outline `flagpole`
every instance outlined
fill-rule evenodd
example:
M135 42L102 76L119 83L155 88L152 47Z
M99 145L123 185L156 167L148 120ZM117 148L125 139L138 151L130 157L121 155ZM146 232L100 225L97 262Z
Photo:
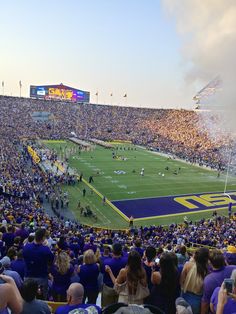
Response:
M112 106L112 101L113 93L110 94L111 100L111 104Z
M98 105L98 92L96 92L95 96L96 94L96 102Z
M126 99L125 104L126 106L127 104L127 93L125 93L123 97Z
M21 97L21 93L22 83L20 79L19 83L20 91L20 99Z
M2 81L2 93L4 97L4 81Z

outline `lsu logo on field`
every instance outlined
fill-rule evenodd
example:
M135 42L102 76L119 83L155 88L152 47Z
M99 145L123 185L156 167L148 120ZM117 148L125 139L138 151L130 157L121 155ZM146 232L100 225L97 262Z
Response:
M175 196L174 201L189 209L203 209L210 208L227 207L229 203L236 204L236 192L229 192L231 199L227 196L222 193L197 194L195 195L188 195L176 197Z

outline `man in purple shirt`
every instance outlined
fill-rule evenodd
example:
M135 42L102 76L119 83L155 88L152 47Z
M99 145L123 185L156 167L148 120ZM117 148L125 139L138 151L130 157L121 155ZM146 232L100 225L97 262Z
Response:
M97 314L95 313L100 314L101 312L101 308L96 305L90 304L83 304L82 302L84 294L84 290L83 286L79 283L72 283L69 287L67 291L67 298L68 304L63 306L59 306L56 311L55 314L67 314L73 312L73 310L79 309L83 309L85 310L90 308L92 313Z
M97 245L95 244L94 243L94 237L90 237L90 238L89 242L85 243L84 247L83 248L83 252L84 252L90 249L93 250L94 254L95 253L97 249Z
M7 232L3 234L2 240L6 243L5 244L7 248L7 251L12 245L13 247L15 235L14 233L14 229L12 225L9 225L7 229Z
M25 274L25 268L26 268L24 259L23 258L23 250L21 250L17 252L17 259L13 260L11 263L11 269L14 271L19 272L17 273L21 276L22 280L24 280Z
M203 295L201 305L201 314L206 314L208 313L211 297L216 287L220 287L225 278L230 278L231 274L234 269L236 269L236 265L225 266L225 262L224 257L221 251L219 250L212 250L209 257L213 271L205 277L203 287Z
M110 275L105 271L105 267L106 265L110 266L111 269L115 277L117 277L121 269L125 267L127 263L127 258L122 256L122 246L120 243L116 243L113 245L112 252L112 258L108 258L103 261L102 269L102 273L104 274L103 280L104 284L103 284L101 301L102 307L104 307L110 304L117 303L118 301L118 295L113 288L113 284L111 280Z
M40 286L42 286L43 297L46 298L48 289L48 267L53 261L54 257L51 251L48 246L44 245L45 238L46 234L46 230L40 227L35 233L35 239L33 243L29 243L24 246L23 251L23 255L25 260L26 266L26 278L30 278L36 280Z

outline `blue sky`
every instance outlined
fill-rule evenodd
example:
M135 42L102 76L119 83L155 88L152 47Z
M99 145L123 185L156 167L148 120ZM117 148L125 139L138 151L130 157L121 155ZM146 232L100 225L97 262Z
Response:
M37 1L0 0L0 36L1 40L0 59L0 81L5 81L5 94L19 95L19 80L22 80L22 96L29 96L29 85L57 84L62 83L91 92L91 101L96 102L96 90L99 94L99 103L122 104L136 106L161 108L170 107L193 107L192 97L196 91L192 86L186 85L184 79L187 66L181 54L182 45L181 38L176 31L175 22L164 10L160 1L154 0L44 0ZM128 96L126 100L123 96L126 92Z

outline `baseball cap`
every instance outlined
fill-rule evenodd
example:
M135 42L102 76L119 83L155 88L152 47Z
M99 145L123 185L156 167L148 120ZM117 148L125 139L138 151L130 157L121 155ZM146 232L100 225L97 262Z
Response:
M9 257L7 256L3 257L0 261L0 263L1 263L3 267L11 265L11 261Z
M227 252L232 253L236 253L236 247L232 245L228 245L230 246L227 246Z
M193 314L192 309L189 303L185 301L185 299L181 297L180 297L178 298L177 298L175 302L176 306L176 314Z

